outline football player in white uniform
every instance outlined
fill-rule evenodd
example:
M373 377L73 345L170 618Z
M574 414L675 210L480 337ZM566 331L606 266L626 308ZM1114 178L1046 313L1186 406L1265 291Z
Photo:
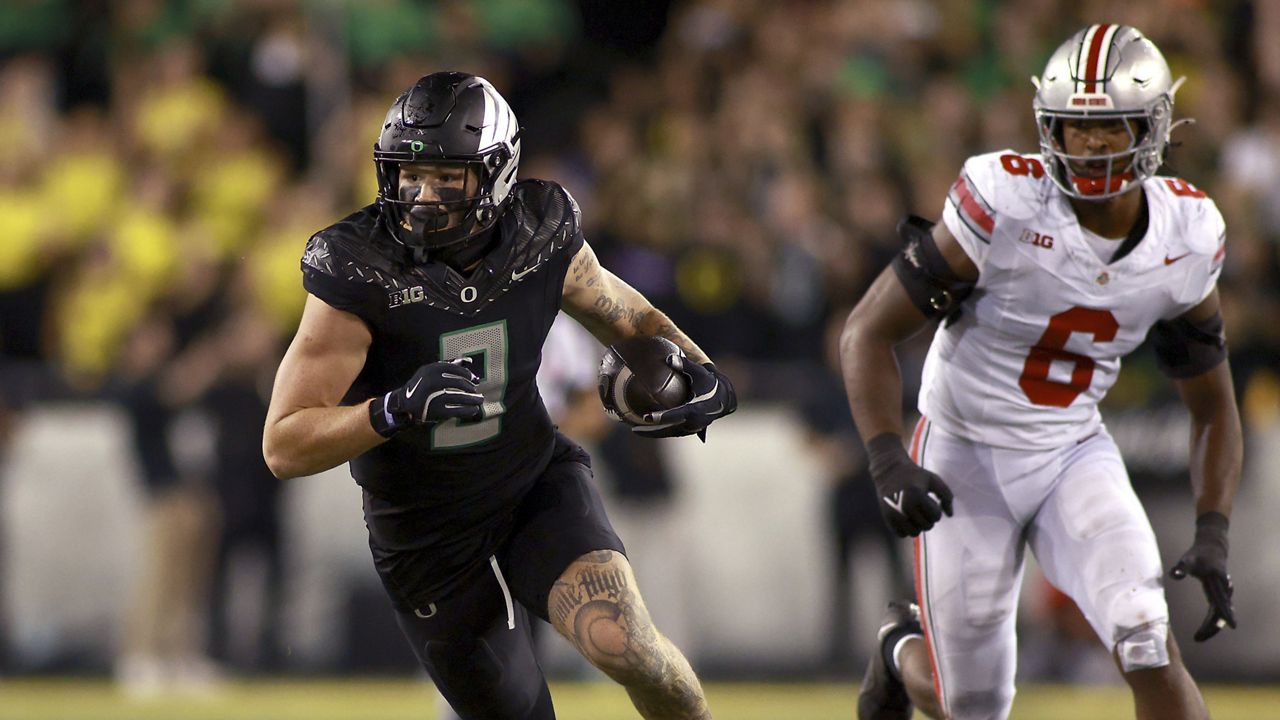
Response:
M1025 551L1029 546L1050 581L1073 598L1113 656L1134 694L1137 718L1208 718L1204 702L1171 637L1156 539L1096 405L1116 379L1121 359L1151 334L1158 361L1191 413L1190 466L1197 514L1195 542L1170 573L1176 579L1191 575L1203 583L1210 611L1195 637L1198 642L1235 623L1227 564L1227 527L1242 462L1242 443L1216 288L1224 251L1224 222L1212 199L1184 180L1157 176L1173 126L1173 97L1179 85L1156 46L1133 27L1104 24L1084 28L1056 50L1036 85L1034 108L1040 134L1039 156L1005 151L969 158L947 197L940 224L910 217L899 229L907 244L849 316L842 338L843 373L855 421L867 445L882 514L898 534L915 536L917 605L893 604L859 695L859 719L910 719L913 705L934 718L1007 718L1014 696L1016 607ZM940 319L927 359L919 405L923 417L908 443L900 414L901 379L892 348L928 323Z

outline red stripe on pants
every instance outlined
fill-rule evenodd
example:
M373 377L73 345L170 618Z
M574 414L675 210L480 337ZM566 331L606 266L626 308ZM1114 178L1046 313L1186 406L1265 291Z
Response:
M940 706L945 710L946 706L941 688L939 667L933 646L928 618L928 605L924 591L923 576L923 538L918 536L913 541L913 571L918 603L920 610L920 619L932 672L935 693ZM928 422L922 415L913 433L910 451L911 460L919 465L922 449L922 441Z

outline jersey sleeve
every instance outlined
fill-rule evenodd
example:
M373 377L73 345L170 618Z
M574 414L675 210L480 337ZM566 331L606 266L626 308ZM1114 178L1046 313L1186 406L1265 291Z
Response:
M321 234L316 234L309 240L301 262L304 289L330 306L356 315L370 325L375 325L387 302L386 294L381 285L346 277L342 270L344 263L339 251Z
M1202 196L1198 198L1182 198L1180 202L1194 202L1196 205L1186 226L1186 235L1183 240L1188 251L1186 280L1177 295L1175 311L1170 318L1180 315L1200 304L1215 289L1225 261L1226 245L1226 231L1224 218L1212 199Z
M548 183L551 205L559 215L556 221L558 226L551 238L550 245L551 266L553 270L552 276L557 278L556 287L562 288L565 276L575 256L586 242L582 228L581 211L576 201L567 189L557 183Z
M983 267L989 251L998 215L992 203L996 193L991 156L977 156L966 161L959 176L952 185L945 201L942 218L947 228L979 269Z
M1196 303L1202 302L1215 288L1224 264L1226 249L1226 232L1224 219L1216 206L1211 204L1206 211L1207 216L1204 231L1204 239L1211 241L1203 252L1196 265L1200 270L1196 277L1197 281L1193 286L1193 297L1197 298Z
M585 238L582 228L582 217L580 208L577 202L565 187L559 186L568 204L569 214L568 242L563 251L563 255L571 260L581 248L585 242Z
M602 353L601 345L590 333L564 313L560 311L554 320L543 346L542 361L537 374L537 382L548 410L554 421L562 417L569 400L578 393L595 391L598 380L599 359Z

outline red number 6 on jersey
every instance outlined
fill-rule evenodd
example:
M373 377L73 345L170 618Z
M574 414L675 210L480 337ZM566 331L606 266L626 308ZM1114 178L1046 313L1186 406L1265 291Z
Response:
M1032 347L1025 362L1019 385L1033 404L1067 408L1091 383L1096 362L1091 358L1067 351L1063 348L1073 332L1092 334L1094 342L1107 342L1114 339L1118 330L1118 322L1110 311L1090 308L1074 307L1051 317L1047 328L1036 345ZM1055 360L1074 362L1070 382L1064 383L1049 379L1050 364Z

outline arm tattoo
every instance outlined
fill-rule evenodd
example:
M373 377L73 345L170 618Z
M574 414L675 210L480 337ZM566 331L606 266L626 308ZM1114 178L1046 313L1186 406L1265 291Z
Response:
M599 293L594 304L599 317L610 325L614 325L625 318L636 328L648 313L627 305L621 300L610 297L603 293Z
M659 322L656 327L649 333L666 338L681 348L689 358L698 363L710 362L710 360L692 340L680 330L663 314L657 313Z
M595 271L598 271L598 263L594 262L594 254L580 251L571 266L570 270L572 274L574 282L580 282L588 272L592 272L592 276L587 285L595 285Z
M631 324L633 329L639 332L645 322L651 313L646 311L642 311L633 314L631 318Z
M602 323L613 327L623 320L627 321L634 333L642 335L654 335L666 338L684 350L686 355L696 362L701 363L710 362L708 358L689 337L677 328L664 313L655 309L647 310L628 305L622 300L600 293L595 300L594 307L596 316Z
M608 344L628 335L657 335L670 340L683 349L688 357L698 363L707 363L709 359L690 338L677 328L665 314L655 308L642 296L624 283L608 283L603 269L589 246L585 246L571 263L569 272L575 292L576 318L601 341ZM590 297L582 288L590 288L595 296L588 307L583 307L580 303Z

